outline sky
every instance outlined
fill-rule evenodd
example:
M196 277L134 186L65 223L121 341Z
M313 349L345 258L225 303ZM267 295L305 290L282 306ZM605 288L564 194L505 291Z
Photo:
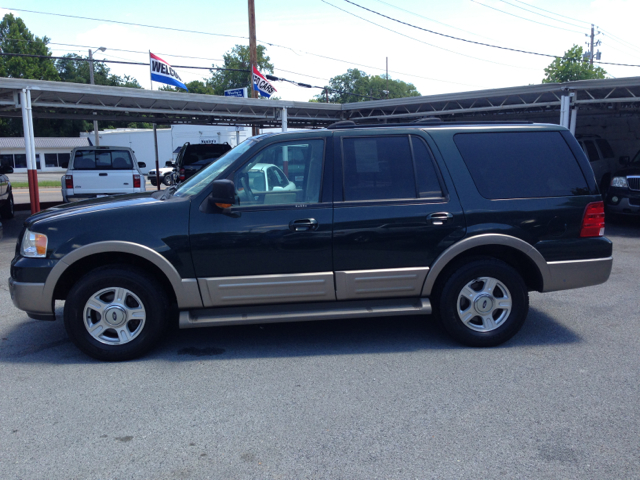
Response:
M422 95L429 95L538 84L543 80L545 67L575 44L588 48L586 44L593 22L602 62L633 64L638 66L601 65L611 78L640 76L640 46L636 25L640 16L640 0L277 0L255 0L257 41L265 46L276 76L321 87L331 78L355 67L369 74L384 75L387 58L390 78L412 83ZM248 9L246 0L123 1L95 2L68 0L8 0L0 3L0 14L10 11L21 18L35 36L48 36L53 56L74 53L87 56L87 48L107 47L94 56L100 59L148 62L148 50L174 65L210 67L223 64L223 54L238 44L248 45ZM281 100L308 101L322 90L303 88L285 82L273 82ZM113 74L134 76L144 88L151 88L148 67L108 64ZM210 71L176 68L184 82L210 77ZM480 45L476 42L552 56L534 55ZM59 15L72 15L86 18L70 18Z

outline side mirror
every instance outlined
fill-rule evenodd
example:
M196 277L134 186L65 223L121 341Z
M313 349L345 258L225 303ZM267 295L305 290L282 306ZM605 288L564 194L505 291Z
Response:
M165 163L165 167L173 167L174 165L172 161L168 161Z
M208 203L210 207L216 206L222 209L227 208L236 203L235 188L233 181L226 179L221 180L215 180L212 184L212 190L208 198Z
M144 162L138 162L139 169L140 168L146 168L146 163Z
M3 165L1 166L0 167L0 174L11 174L14 172L13 167L7 165Z
M623 156L619 157L619 163L622 165L626 165L630 163L630 157L628 156Z

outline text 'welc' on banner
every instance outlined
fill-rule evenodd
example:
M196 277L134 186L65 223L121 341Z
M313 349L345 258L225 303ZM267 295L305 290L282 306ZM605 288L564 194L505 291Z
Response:
M165 61L153 53L149 52L150 58L150 64L151 80L157 82L174 86L188 91L187 86L182 81L177 72Z

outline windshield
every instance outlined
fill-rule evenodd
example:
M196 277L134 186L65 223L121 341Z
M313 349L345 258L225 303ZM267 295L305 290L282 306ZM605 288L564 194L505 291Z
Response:
M231 150L214 162L180 185L174 193L174 196L180 197L197 195L201 191L214 180L231 164L250 148L266 136L263 135L250 138Z

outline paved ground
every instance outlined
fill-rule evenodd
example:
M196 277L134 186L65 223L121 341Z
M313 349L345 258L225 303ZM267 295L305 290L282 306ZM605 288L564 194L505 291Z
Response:
M152 355L138 361L115 364L100 363L81 355L67 339L61 322L32 321L12 306L4 279L0 285L0 477L4 479L181 479L429 479L639 479L640 473L640 315L638 311L640 267L640 223L608 227L608 235L614 241L615 261L612 278L604 285L574 291L531 295L531 311L524 329L507 345L491 349L462 348L451 341L431 318L404 318L232 327L174 332ZM5 239L0 242L0 278L6 279L21 217L5 223Z

